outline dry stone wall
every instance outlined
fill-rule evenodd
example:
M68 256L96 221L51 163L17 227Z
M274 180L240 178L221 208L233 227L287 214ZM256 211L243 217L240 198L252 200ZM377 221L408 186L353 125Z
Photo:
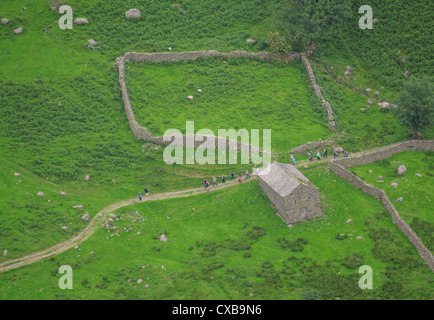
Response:
M303 64L304 64L307 71L310 79L313 85L314 91L317 96L321 102L322 105L326 108L330 127L336 132L337 132L335 121L333 116L333 112L331 106L329 102L325 100L324 96L322 94L319 84L317 83L316 78L310 63L308 59L307 59L305 55L301 55L301 57Z
M358 155L355 157L346 158L332 161L339 164L345 168L373 163L384 159L389 158L396 154L406 151L412 150L417 151L434 151L434 140L413 140L409 141L406 141L383 147L373 151Z
M430 267L434 273L434 258L432 253L423 243L417 235L405 221L400 216L398 212L384 191L368 184L346 169L348 167L367 164L391 157L395 154L409 150L422 151L434 151L434 145L433 140L424 140L422 141L407 141L395 144L370 153L364 154L352 159L351 158L338 160L332 160L329 164L330 169L337 175L364 192L380 200L390 214L394 223L412 243L416 248L419 254L422 258Z

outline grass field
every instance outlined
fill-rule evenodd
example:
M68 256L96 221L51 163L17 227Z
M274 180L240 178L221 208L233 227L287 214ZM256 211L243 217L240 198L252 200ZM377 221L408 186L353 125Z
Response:
M105 299L305 299L318 292L323 299L417 299L429 299L433 297L429 286L433 281L430 269L423 263L416 250L392 222L390 217L378 201L349 185L324 169L316 169L305 174L320 188L324 217L289 228L274 212L256 182L185 199L146 202L121 209L114 213L119 217L110 224L119 228L108 230L102 227L77 249L72 249L49 260L0 274L0 298L5 299ZM363 264L371 265L374 272L374 289L362 291L358 287L358 267ZM59 265L70 265L74 271L74 290L60 290L57 284L60 277L58 271ZM159 235L167 234L169 242L160 242ZM356 211L353 203L358 203Z
M126 78L131 102L138 122L149 129L155 135L163 135L168 128L175 128L185 132L186 121L195 121L195 129L208 128L217 133L218 129L253 129L271 129L272 147L275 151L288 150L305 142L328 138L332 135L329 129L326 112L313 92L312 86L303 65L299 61L290 65L274 62L269 63L245 58L208 58L197 61L158 64L127 62L126 67ZM191 101L186 98L190 95L195 98Z
M433 234L434 226L434 222L432 198L432 188L434 181L434 177L433 152L422 152L408 151L376 163L368 165L350 168L350 170L368 183L384 190L398 211L401 216L412 228L418 235L430 251L434 250L434 238ZM407 168L407 173L401 176L397 174L397 170L400 165L405 165ZM397 202L396 199L403 197L403 202ZM394 182L398 183L397 187L390 186ZM383 176L383 180L378 179L379 176ZM372 169L372 173L368 172Z

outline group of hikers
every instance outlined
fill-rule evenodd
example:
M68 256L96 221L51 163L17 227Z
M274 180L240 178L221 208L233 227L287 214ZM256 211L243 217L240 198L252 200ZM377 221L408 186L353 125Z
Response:
M242 181L242 176L240 172L237 177L236 179L234 172L231 172L231 176L230 181L238 181L240 184ZM204 179L204 186L205 190L209 191L208 189L210 186L210 182L207 180L209 179ZM214 187L218 186L217 179L216 177L213 177L212 182L213 180L213 187ZM249 170L246 170L245 174L246 176L246 180L251 178ZM221 183L226 183L226 176L223 174L221 177ZM255 167L256 173L258 173L258 170L256 166Z
M347 153L344 149L337 147L335 148L333 148L333 154L335 159L339 157L340 154L342 154L344 158L348 158L349 156L348 151ZM321 152L318 148L316 151L316 156L317 160L321 160L321 157L323 154L323 158L326 159L328 158L328 150L326 149L324 149L324 151L322 155L321 154ZM290 154L290 162L295 165L296 164L296 160L293 154ZM311 151L308 152L309 161L313 161L313 152Z
M333 148L333 154L335 159L339 157L340 154L342 154L344 158L348 158L348 152L341 148ZM325 160L328 156L328 150L324 149L323 155L321 152L318 148L316 151L316 156L317 160L321 160L322 155ZM242 181L242 176L240 172L236 179L234 172L231 172L231 176L230 181L237 181L237 179L240 184ZM204 186L205 190L209 191L210 183L208 179L204 179ZM297 161L292 153L290 156L290 162L295 165ZM219 186L218 185L216 176L212 178L213 183L213 187ZM313 161L313 154L311 150L308 154L309 158L309 161ZM226 176L222 174L221 179L221 183L226 183ZM145 196L149 196L149 191L148 187L144 187ZM250 179L250 173L248 169L245 173L246 177L246 180ZM255 165L254 171L255 175L259 173L259 168ZM142 194L143 193L139 192L139 200L142 201ZM268 166L272 165L268 162Z

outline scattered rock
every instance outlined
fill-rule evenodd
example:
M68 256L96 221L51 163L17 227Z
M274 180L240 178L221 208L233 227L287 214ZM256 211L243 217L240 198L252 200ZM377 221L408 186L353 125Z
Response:
M404 175L407 171L407 169L405 165L402 165L398 167L398 175Z
M163 264L161 267L162 270L166 270L165 266Z
M356 239L363 239L363 237L361 236L357 236Z
M147 284L146 283L145 288L149 288L149 285Z
M44 12L44 10L42 9L39 11L37 12L40 14Z
M372 21L374 23L376 23L380 20L378 18L374 18Z
M87 44L91 45L92 46L96 45L99 43L93 39L89 39L87 42Z
M406 58L404 57L402 60L402 62L406 62Z
M365 108L361 108L360 111L365 111L366 109Z
M67 230L70 229L66 226L63 226L62 228L63 230Z
M73 208L82 208L85 206L81 205L75 205L77 206L73 206Z
M90 175L86 175L85 177L85 181L89 181L90 179Z
M82 218L84 221L88 221L90 217L90 215L88 214L84 214L82 217Z
M10 21L8 19L4 18L2 18L1 21L2 24L6 24Z
M109 216L113 218L117 218L117 215L113 213L110 213Z
M64 196L62 195L66 195L66 192L61 191L60 194L60 195Z
M369 173L373 173L373 170L369 170Z
M14 174L15 177L19 177L20 175L20 173L16 172Z
M169 241L168 240L167 236L164 234L163 233L160 237L160 241L165 242Z
M403 201L403 197L401 197L396 200L398 202L402 202Z
M350 66L346 66L345 68L346 72L351 73L353 71L351 67Z
M75 246L74 249L78 249L79 247L80 246Z
M375 91L374 94L377 96L380 94L379 91Z
M366 92L370 93L372 90L373 89L370 88L366 89Z
M379 175L378 180L383 180L383 178L384 177L380 176Z
M186 97L189 99L192 100L194 97L190 95Z
M385 101L377 104L382 108L386 108L390 106L390 103L389 103Z
M398 185L399 184L395 182L390 185L393 187L397 187Z
M8 250L4 250L3 255L3 256L7 256L8 252Z
M202 93L202 90L201 89L197 89L197 92Z
M352 222L352 219L349 219L345 222L348 223Z
M57 12L58 12L58 8L54 6L50 8L52 10L50 11Z
M23 27L18 27L20 28L16 28L14 31L15 34L21 34L23 31Z
M247 39L246 42L249 43L253 43L256 41L253 39Z
M367 100L368 105L369 104L373 104L373 101L369 99L370 100Z
M168 47L168 50L171 51L173 49L170 47Z
M143 280L142 279L138 279L137 282L138 284L142 283Z
M89 23L87 19L85 18L77 18L74 20L74 24L78 25L82 25L87 24Z
M135 8L134 8L132 9L131 9L127 11L126 10L125 17L128 18L140 18L141 16L141 11L139 9Z
M407 69L404 73L404 77L407 78L408 78L409 72Z
M422 174L416 173L416 176L421 177L422 177Z
M44 192L39 191L37 194L37 196L41 197L45 196Z

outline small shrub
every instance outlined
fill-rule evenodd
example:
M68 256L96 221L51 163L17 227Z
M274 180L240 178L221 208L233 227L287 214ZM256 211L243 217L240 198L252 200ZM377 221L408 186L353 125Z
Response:
M362 264L363 256L362 256L359 254L351 254L346 257L344 262L342 264L346 266L351 269L354 269L361 266Z

